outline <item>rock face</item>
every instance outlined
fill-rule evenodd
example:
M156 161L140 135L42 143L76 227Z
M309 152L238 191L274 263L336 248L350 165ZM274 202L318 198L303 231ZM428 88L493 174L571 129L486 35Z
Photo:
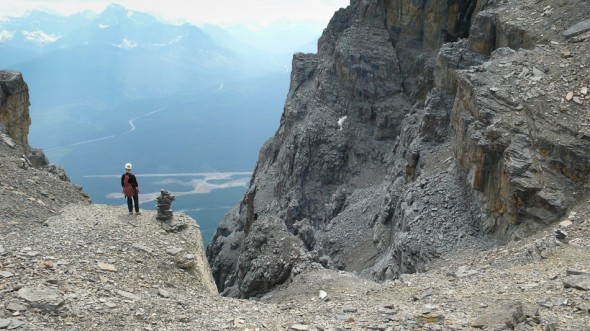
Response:
M0 71L0 137L2 142L15 150L17 146L22 149L23 161L23 167L32 167L45 170L55 174L65 181L70 181L63 168L50 163L42 150L29 147L28 134L31 121L29 113L29 106L30 104L28 87L21 74L15 71Z
M29 126L31 123L31 119L29 115L29 92L28 87L20 73L13 71L0 71L0 124L6 128L9 136L22 146L28 146L28 138Z
M86 204L90 202L88 195L82 191L81 187L71 184L63 168L50 164L42 150L31 148L28 144L27 134L30 122L29 109L28 89L20 73L12 71L0 71L0 170L0 213L0 223L7 224L26 222L36 222L41 223L49 217L58 213L62 208L71 203L79 203ZM4 251L0 246L0 256Z
M547 0L511 2L477 1L351 1L350 6L337 12L318 43L318 54L296 54L293 59L291 85L278 132L263 146L250 187L240 204L226 216L207 250L216 284L225 296L247 297L260 296L308 268L331 268L353 271L376 280L395 279L401 274L424 271L431 261L462 249L475 250L527 236L558 220L572 204L584 197L590 163L585 110L589 104L588 42L579 35L564 37L565 30L585 25L590 9L574 0L561 3Z

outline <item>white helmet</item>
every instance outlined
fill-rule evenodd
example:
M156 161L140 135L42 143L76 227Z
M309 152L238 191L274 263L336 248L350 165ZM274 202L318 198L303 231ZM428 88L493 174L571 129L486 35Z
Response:
M125 165L125 169L130 170L131 170L132 166L131 163L126 163Z

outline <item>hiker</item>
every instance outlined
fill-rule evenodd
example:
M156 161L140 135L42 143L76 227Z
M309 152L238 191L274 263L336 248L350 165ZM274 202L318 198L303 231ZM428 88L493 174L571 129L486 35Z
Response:
M125 174L122 175L121 180L121 184L123 188L123 193L127 200L128 207L129 211L129 215L133 215L133 205L135 208L135 215L141 215L139 208L139 196L138 198L139 190L139 186L135 175L131 173L132 164L128 163L125 166Z

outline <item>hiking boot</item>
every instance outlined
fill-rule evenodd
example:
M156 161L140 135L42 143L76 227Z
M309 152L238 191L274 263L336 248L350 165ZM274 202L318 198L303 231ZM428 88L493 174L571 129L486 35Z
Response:
M141 215L141 212L136 212L135 215Z
M129 215L133 215L133 212L129 212L128 216Z

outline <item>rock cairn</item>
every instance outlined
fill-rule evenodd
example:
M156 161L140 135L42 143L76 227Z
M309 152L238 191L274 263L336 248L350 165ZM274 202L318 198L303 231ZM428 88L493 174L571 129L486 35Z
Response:
M157 203L157 209L158 213L156 218L161 221L171 221L173 218L173 211L171 208L171 203L175 200L175 196L168 191L163 188L160 192L160 196L156 197Z
M185 230L187 227L187 223L180 221L174 219L173 215L173 211L171 208L171 203L175 200L175 196L168 191L162 188L160 195L156 198L157 202L157 214L156 219L159 220L162 227L165 231L170 232L179 232Z

